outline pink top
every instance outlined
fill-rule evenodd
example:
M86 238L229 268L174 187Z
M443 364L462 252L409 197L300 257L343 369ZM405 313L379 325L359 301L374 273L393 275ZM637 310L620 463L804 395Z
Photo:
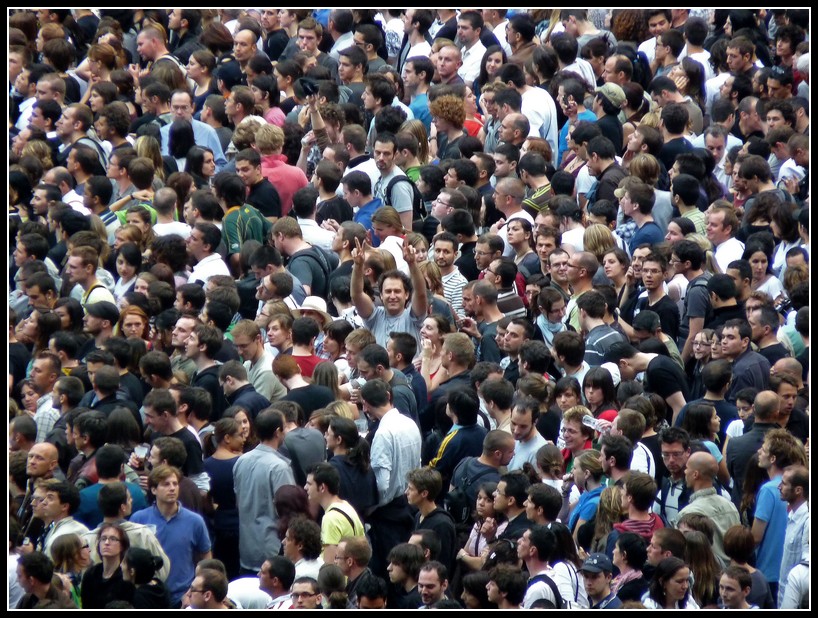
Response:
M304 172L299 168L288 164L285 155L263 155L261 159L262 171L263 176L271 182L278 192L281 200L282 216L286 216L292 207L294 193L308 184L308 180Z

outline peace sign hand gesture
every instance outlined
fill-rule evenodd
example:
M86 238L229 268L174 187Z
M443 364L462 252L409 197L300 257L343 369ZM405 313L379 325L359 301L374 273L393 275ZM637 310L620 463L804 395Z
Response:
M355 238L356 247L352 250L353 264L359 266L363 266L365 259L365 255L366 251L372 248L370 244L365 240L362 244L359 239Z

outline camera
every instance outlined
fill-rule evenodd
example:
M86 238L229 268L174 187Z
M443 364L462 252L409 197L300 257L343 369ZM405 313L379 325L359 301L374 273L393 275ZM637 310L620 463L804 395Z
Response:
M319 94L319 87L316 81L308 78L298 78L305 96L310 96Z

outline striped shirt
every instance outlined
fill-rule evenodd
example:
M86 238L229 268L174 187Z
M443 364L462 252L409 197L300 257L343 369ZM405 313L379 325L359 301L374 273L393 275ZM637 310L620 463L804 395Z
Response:
M443 275L442 280L445 298L450 302L456 314L461 318L465 316L464 310L462 304L462 299L463 287L469 282L456 267L452 272L447 275Z

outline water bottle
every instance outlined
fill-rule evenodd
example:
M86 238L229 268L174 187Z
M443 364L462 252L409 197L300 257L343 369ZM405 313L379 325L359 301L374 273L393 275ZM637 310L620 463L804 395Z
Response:
M598 420L591 415L584 415L582 419L582 424L596 431L600 430L599 429L599 424Z

